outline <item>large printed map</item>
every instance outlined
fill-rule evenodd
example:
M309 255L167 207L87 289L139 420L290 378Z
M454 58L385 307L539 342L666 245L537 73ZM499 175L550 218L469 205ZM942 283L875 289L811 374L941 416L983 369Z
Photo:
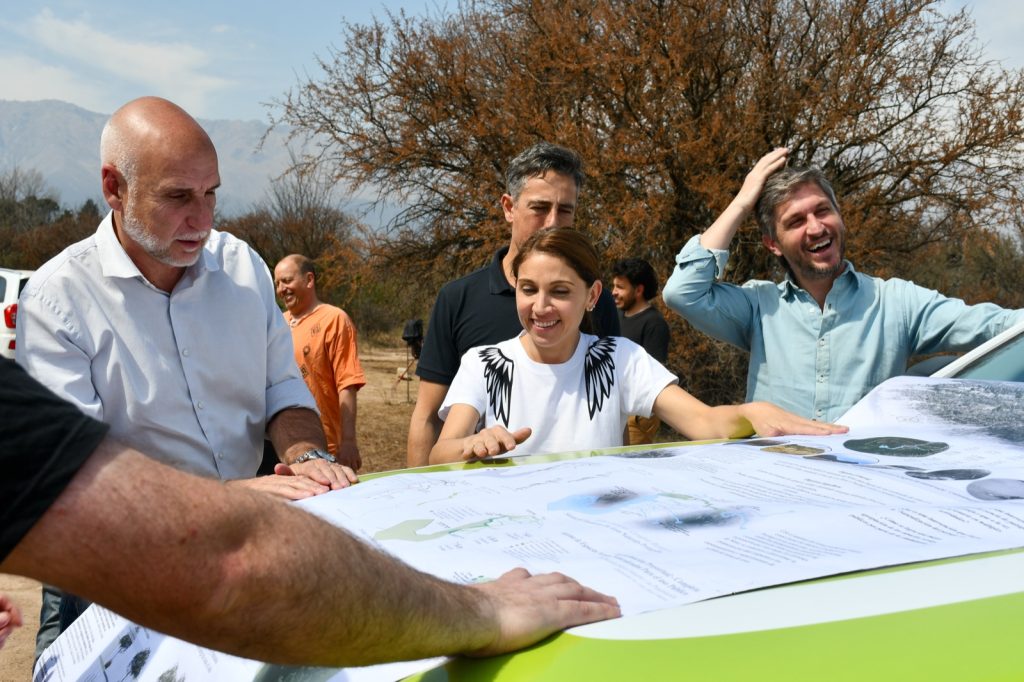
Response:
M1024 391L1021 384L898 379L880 386L846 416L851 433L823 438L791 437L620 451L604 456L532 463L505 460L463 471L412 472L386 476L303 502L302 506L427 572L462 583L491 579L517 565L535 572L560 571L618 598L625 616L762 587L883 566L1024 546ZM148 655L139 679L156 679L173 668L172 679L265 679L271 667L218 654L144 631ZM102 629L93 615L76 624L39 663L53 681L84 678L132 625L107 616ZM390 667L324 672L317 679L388 679L400 674ZM128 666L138 652L128 645L116 658ZM86 640L75 628L89 628L93 640Z

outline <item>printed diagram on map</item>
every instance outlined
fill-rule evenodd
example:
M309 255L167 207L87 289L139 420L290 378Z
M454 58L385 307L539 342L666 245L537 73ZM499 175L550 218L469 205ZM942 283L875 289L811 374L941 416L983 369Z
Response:
M1012 382L933 380L924 381L902 377L888 381L863 399L839 421L850 426L861 437L832 437L840 446L803 442L798 439L751 439L744 444L769 452L795 455L810 460L851 464L889 470L917 480L961 482L963 491L979 500L1024 499L1024 480L998 477L985 462L1003 459L1002 448L1024 443L1024 385ZM862 435L870 431L880 434L897 433L901 435ZM952 451L951 442L959 443Z
M899 380L883 385L846 418L852 433L824 438L760 438L712 445L653 448L610 456L524 466L484 468L470 472L397 475L352 488L344 505L327 495L302 505L427 571L464 583L493 578L519 564L534 572L559 570L617 596L628 614L757 587L882 565L1024 545L1022 511L1016 500L1024 497L1024 473L1015 439L1024 399L1019 385ZM964 401L985 403L964 409L949 406ZM991 531L1013 529L1019 535Z

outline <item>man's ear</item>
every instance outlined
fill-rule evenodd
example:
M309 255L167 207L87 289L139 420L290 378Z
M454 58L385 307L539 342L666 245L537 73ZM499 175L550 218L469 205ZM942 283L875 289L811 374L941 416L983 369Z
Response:
M110 207L112 209L119 212L123 211L124 201L125 194L127 190L127 185L121 173L113 166L105 163L101 168L101 187L104 199Z
M645 301L648 299L644 294L644 284L635 284L634 287L635 296Z
M777 242L770 236L762 233L762 241L765 247L772 253L776 256L782 257L782 253L778 246Z
M508 194L503 194L500 200L500 203L503 210L506 221L510 223L512 222L512 213L514 205L514 200L512 196Z

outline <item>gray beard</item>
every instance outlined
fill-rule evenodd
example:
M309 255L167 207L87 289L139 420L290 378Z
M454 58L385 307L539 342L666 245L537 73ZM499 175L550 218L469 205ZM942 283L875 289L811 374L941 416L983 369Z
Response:
M122 213L122 228L127 236L135 242L152 258L163 264L175 267L187 267L194 264L202 253L202 249L198 250L195 254L177 258L172 257L170 253L170 244L163 246L155 236L144 228L141 222L136 219L131 204L127 204Z

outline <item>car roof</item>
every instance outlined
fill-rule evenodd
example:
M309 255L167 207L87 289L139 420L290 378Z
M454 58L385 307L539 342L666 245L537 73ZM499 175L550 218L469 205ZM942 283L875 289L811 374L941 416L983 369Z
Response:
M978 360L996 349L1000 348L1024 335L1024 321L1008 329L943 367L930 376L944 378L956 377L962 371L972 365Z

